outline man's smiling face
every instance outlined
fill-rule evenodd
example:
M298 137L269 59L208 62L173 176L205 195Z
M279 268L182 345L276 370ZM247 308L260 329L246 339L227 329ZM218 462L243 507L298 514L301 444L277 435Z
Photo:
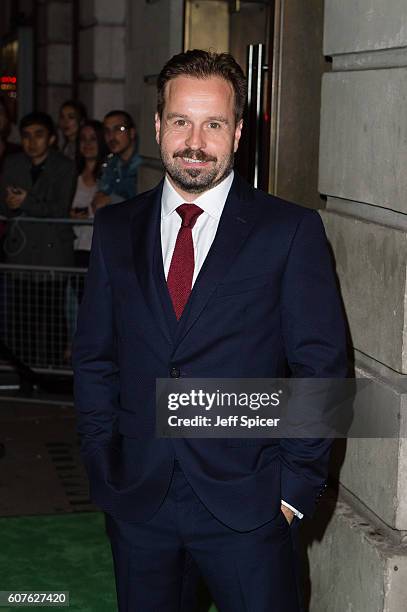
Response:
M161 157L168 176L176 189L187 201L192 199L190 195L202 193L220 183L230 172L233 166L234 154L237 150L242 128L242 120L236 124L234 106L234 93L232 85L223 78L215 76L203 79L184 76L178 76L167 83L165 91L165 103L161 119L157 114L155 119L156 139L160 147Z

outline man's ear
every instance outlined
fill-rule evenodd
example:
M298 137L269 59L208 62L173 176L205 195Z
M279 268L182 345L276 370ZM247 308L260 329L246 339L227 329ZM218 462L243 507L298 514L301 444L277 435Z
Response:
M55 135L51 135L49 139L49 146L53 146L56 142L56 137Z
M155 115L155 135L157 144L160 145L160 133L161 121L158 112L156 112Z
M236 154L236 152L238 148L243 126L243 119L241 119L237 124L235 129L234 140L234 151Z
M136 138L136 129L134 128L130 128L129 135L130 133L130 138L133 142Z

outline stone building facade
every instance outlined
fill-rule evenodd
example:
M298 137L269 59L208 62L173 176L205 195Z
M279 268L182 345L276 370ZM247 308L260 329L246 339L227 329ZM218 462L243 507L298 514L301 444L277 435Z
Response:
M326 204L319 204L334 255L348 322L357 375L377 382L381 402L372 404L371 422L392 420L399 425L400 438L352 439L336 444L331 476L339 484L321 504L316 517L307 527L305 537L305 559L308 570L309 612L402 612L407 609L407 296L407 8L405 0L325 0L323 56L332 58L332 68L322 78L321 130L319 154L319 191L326 196ZM11 27L33 27L37 55L33 77L36 105L56 116L62 100L78 96L88 107L90 115L100 119L111 108L126 108L135 118L139 132L139 150L144 158L139 189L149 188L161 176L152 123L155 101L155 77L166 59L184 47L184 0L24 0L0 3L0 26L3 37ZM280 14L288 15L294 0L279 0ZM314 9L318 0L307 0Z
M309 549L312 612L349 612L401 612L407 609L407 502L406 355L407 173L407 8L404 0L325 0L324 54L333 58L332 71L323 77L322 90L319 190L328 197L323 219L334 254L354 352L356 375L376 382L369 419L379 433L390 422L394 422L400 437L387 438L351 439L337 451L333 470L338 474L340 486L337 503L325 501L326 514L331 516L322 540L314 539Z

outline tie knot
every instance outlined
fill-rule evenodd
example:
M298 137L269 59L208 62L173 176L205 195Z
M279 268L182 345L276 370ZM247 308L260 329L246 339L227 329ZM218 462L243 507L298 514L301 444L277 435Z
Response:
M188 227L193 228L199 215L204 211L195 204L185 203L177 207L176 211L180 216L182 220L182 227Z

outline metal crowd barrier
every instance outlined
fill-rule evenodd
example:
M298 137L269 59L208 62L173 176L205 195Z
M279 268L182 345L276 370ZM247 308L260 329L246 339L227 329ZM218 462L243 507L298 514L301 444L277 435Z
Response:
M87 268L25 265L6 263L0 263L0 369L8 369L10 365L7 355L10 353L26 365L39 372L54 373L69 373L71 369L71 348L72 338L75 331L78 308L83 292ZM20 216L17 223L61 223L75 225L91 225L93 220L82 221L67 219L43 218L34 218ZM2 352L1 343L5 347ZM10 221L1 217L0 220Z
M52 268L37 266L27 266L0 264L0 338L12 353L25 364L38 371L59 372L70 369L70 351L72 339L75 329L78 306L83 290L86 269L72 268Z

